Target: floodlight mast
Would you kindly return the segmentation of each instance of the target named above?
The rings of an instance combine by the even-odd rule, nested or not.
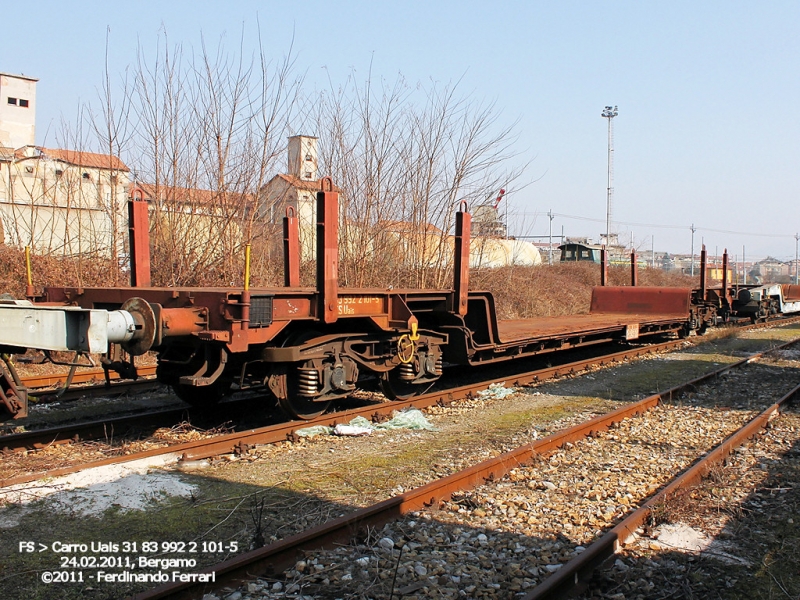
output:
[[[607,207],[606,230],[606,246],[610,246],[610,225],[613,190],[613,118],[618,115],[618,110],[617,106],[606,106],[602,112],[601,116],[608,119],[608,168],[607,191]]]

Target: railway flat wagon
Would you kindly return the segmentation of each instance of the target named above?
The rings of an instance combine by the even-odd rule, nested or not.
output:
[[[444,365],[481,365],[595,344],[667,333],[686,334],[707,324],[714,311],[699,308],[691,288],[596,287],[588,315],[503,321],[497,319],[493,295],[487,291],[469,291],[470,216],[464,203],[456,214],[454,281],[450,290],[340,288],[338,284],[338,194],[327,177],[317,195],[317,274],[314,288],[299,287],[299,253],[297,220],[290,212],[284,220],[285,287],[250,289],[247,266],[242,288],[159,288],[147,286],[149,259],[140,233],[147,230],[146,211],[131,209],[133,262],[134,287],[100,288],[48,287],[37,301],[0,301],[0,339],[0,351],[6,355],[31,348],[101,354],[102,365],[127,377],[137,377],[137,357],[147,352],[157,352],[159,380],[173,387],[181,398],[194,405],[212,405],[232,390],[264,389],[292,418],[311,419],[327,409],[331,401],[351,394],[364,379],[377,377],[387,398],[405,398],[424,391],[443,374]],[[27,410],[26,393],[8,359],[0,374],[3,404],[10,416],[23,416]]]

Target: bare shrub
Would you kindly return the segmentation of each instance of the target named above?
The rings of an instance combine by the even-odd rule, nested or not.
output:
[[[32,280],[38,291],[45,286],[73,286],[80,287],[103,286],[119,279],[124,280],[124,276],[119,270],[115,260],[93,256],[82,256],[68,257],[50,254],[33,256],[31,260]],[[0,291],[18,298],[24,297],[27,280],[24,251],[8,247],[0,243]]]
[[[494,106],[458,95],[458,85],[410,85],[401,75],[393,82],[374,83],[369,76],[361,83],[352,75],[342,87],[320,94],[311,118],[320,140],[320,164],[342,190],[342,211],[340,276],[344,285],[359,287],[367,285],[377,271],[382,277],[376,284],[440,289],[450,278],[451,245],[450,236],[454,213],[462,199],[473,205],[494,196],[500,187],[511,188],[525,167],[507,169],[508,160],[513,157],[514,126],[501,126]]]
[[[584,262],[571,263],[557,263],[552,266],[521,267],[517,266],[492,269],[472,270],[470,284],[471,289],[486,289],[494,292],[499,318],[507,319],[587,313],[590,305],[592,287],[600,284],[600,265]],[[639,285],[646,286],[691,287],[693,280],[680,274],[651,269],[642,269],[639,273]],[[611,267],[609,271],[609,285],[630,285],[630,270],[623,267]]]

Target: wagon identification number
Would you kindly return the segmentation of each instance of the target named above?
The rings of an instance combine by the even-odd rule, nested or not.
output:
[[[338,299],[338,315],[371,315],[383,313],[383,298],[378,296],[340,296]]]

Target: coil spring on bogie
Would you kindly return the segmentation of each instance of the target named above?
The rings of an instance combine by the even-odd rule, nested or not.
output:
[[[441,376],[443,373],[443,359],[442,354],[439,354],[436,358],[434,371],[436,376]]]
[[[415,379],[416,375],[414,368],[413,363],[401,363],[398,367],[398,375],[401,380],[412,381]]]
[[[317,370],[313,368],[297,368],[298,384],[298,394],[302,396],[307,396],[311,397],[316,396],[319,392],[319,375]]]

